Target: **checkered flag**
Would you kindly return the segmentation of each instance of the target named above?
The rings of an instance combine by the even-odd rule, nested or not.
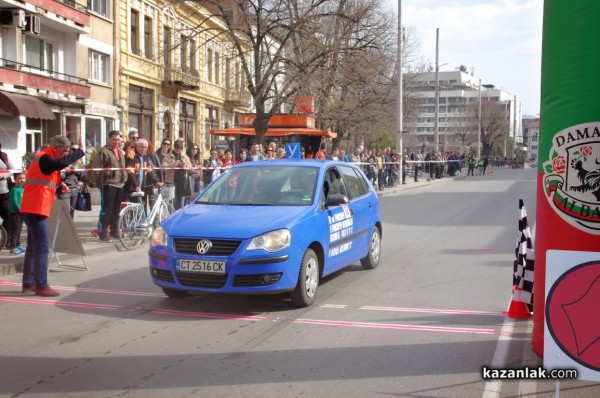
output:
[[[517,236],[515,253],[516,259],[514,262],[513,285],[516,289],[513,289],[513,300],[523,302],[530,305],[533,304],[534,263],[534,255],[532,239],[530,229],[528,224],[526,212],[522,198],[519,202],[520,215],[519,220],[519,228]]]

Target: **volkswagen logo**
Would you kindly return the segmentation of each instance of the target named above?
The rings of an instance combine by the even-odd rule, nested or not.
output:
[[[196,249],[198,253],[203,254],[207,253],[211,248],[212,246],[212,242],[208,240],[205,239],[198,242]]]

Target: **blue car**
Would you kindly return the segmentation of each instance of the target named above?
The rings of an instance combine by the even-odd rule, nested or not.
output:
[[[230,169],[199,194],[195,201],[169,217],[153,232],[149,252],[150,271],[153,283],[161,287],[168,297],[185,297],[190,291],[238,294],[260,294],[289,292],[293,304],[300,307],[309,306],[315,301],[320,278],[360,261],[364,269],[375,269],[380,262],[382,228],[377,194],[359,167],[352,164],[336,161],[302,160],[273,160],[243,163]]]

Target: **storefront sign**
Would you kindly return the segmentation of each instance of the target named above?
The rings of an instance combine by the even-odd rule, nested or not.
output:
[[[103,116],[106,117],[116,119],[118,115],[118,107],[111,105],[91,102],[85,105],[85,113],[89,115]]]

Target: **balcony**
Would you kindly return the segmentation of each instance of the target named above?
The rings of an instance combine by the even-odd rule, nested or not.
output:
[[[88,32],[90,27],[90,22],[91,18],[87,10],[83,5],[79,4],[72,0],[56,0],[52,1],[44,0],[28,0],[28,3],[36,6],[40,10],[46,11],[46,13],[38,11],[46,19],[43,23],[59,30],[66,30],[63,28],[68,28],[76,33]]]
[[[164,75],[163,86],[172,88],[178,91],[199,90],[200,88],[198,84],[199,80],[199,76],[198,71],[187,68],[183,70],[178,68],[170,68],[165,70]]]
[[[18,88],[27,89],[27,88],[41,90],[70,96],[74,96],[78,99],[86,99],[90,97],[91,90],[87,83],[87,79],[77,77],[54,71],[42,69],[32,66],[15,62],[7,59],[0,58],[0,80],[5,84],[11,84]]]
[[[234,107],[244,107],[248,108],[251,104],[251,100],[249,92],[242,92],[229,88],[225,90],[225,104]]]

